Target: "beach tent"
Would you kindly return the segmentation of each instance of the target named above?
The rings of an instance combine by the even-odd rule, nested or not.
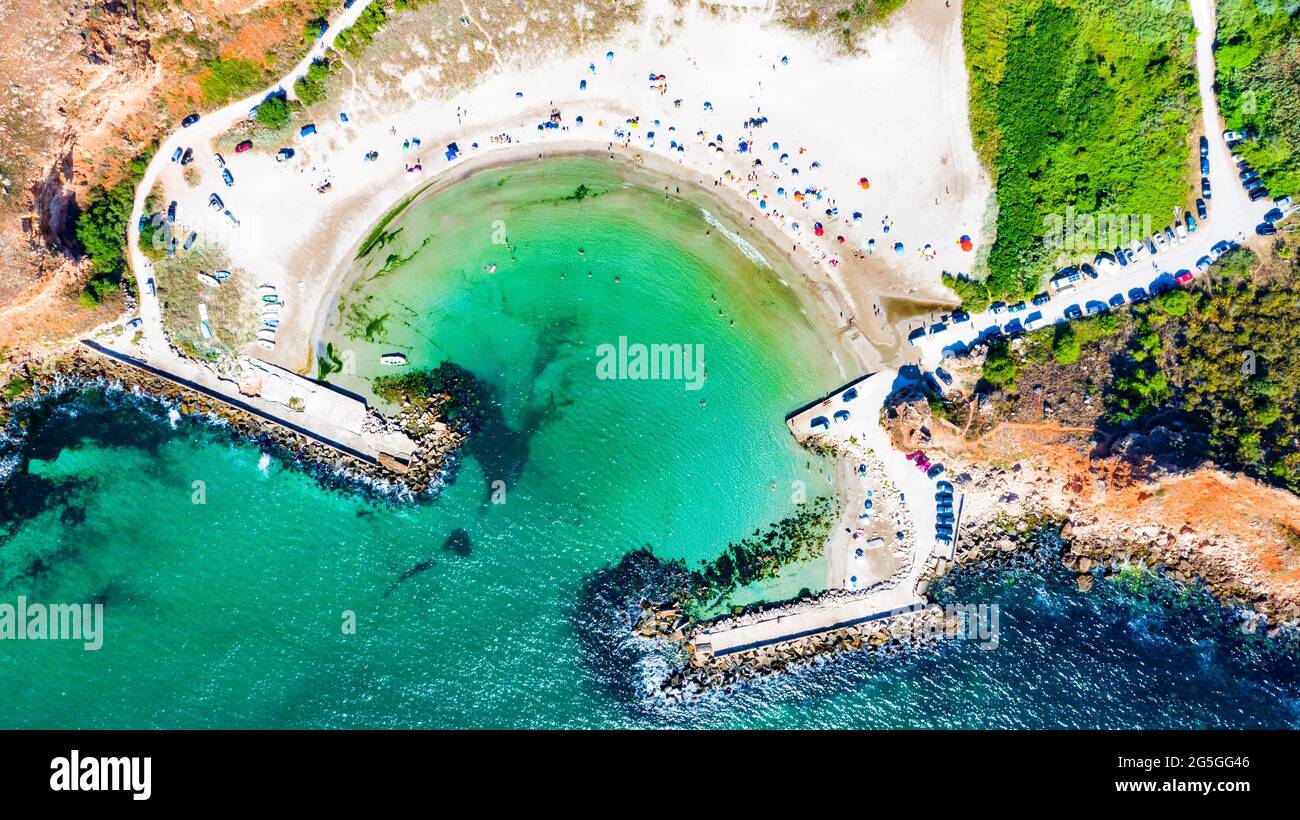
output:
[[[815,235],[820,236],[824,235],[824,229],[821,223],[817,222],[818,223],[814,223],[814,229]]]
[[[968,235],[962,235],[959,241],[959,245],[963,251],[968,252],[973,251],[973,243],[971,239]]]
[[[895,253],[898,255],[902,255],[904,252],[904,246],[902,242],[897,242],[894,247]]]

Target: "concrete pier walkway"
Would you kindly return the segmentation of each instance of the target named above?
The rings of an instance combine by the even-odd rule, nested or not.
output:
[[[249,359],[242,383],[224,379],[204,364],[174,356],[162,361],[153,356],[146,360],[89,340],[83,340],[83,346],[98,354],[226,404],[327,446],[347,456],[372,464],[382,464],[384,455],[403,464],[410,461],[416,444],[403,433],[389,430],[377,431],[367,430],[369,410],[365,402],[264,362]]]

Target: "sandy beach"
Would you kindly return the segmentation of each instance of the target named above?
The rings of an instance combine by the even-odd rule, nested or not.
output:
[[[294,159],[278,164],[269,149],[236,154],[222,143],[195,147],[198,184],[185,183],[178,166],[168,166],[159,177],[165,199],[178,201],[178,223],[223,246],[234,266],[249,272],[250,287],[274,284],[286,301],[274,352],[250,346],[249,353],[305,373],[324,317],[334,306],[344,269],[369,229],[399,202],[417,192],[440,190],[482,168],[567,153],[600,152],[638,165],[667,184],[687,184],[720,204],[718,216],[733,229],[750,229],[801,271],[831,330],[859,359],[849,370],[876,368],[894,359],[901,336],[889,323],[883,299],[945,300],[939,272],[969,270],[977,254],[961,251],[957,239],[968,234],[981,249],[990,185],[974,154],[967,124],[966,78],[960,43],[960,9],[932,0],[915,0],[847,55],[762,17],[762,13],[650,4],[639,21],[601,42],[545,59],[499,52],[496,63],[470,90],[444,98],[435,80],[447,67],[383,64],[372,78],[362,72],[331,120],[317,119],[317,134],[293,138]],[[240,221],[235,227],[206,206],[215,191]],[[226,187],[209,152],[221,149],[236,182]],[[402,70],[398,93],[381,81]],[[444,155],[451,142],[460,150],[453,160]]]

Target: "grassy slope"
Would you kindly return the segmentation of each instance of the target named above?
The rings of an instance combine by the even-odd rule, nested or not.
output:
[[[1220,0],[1216,56],[1220,103],[1227,127],[1234,130],[1249,129],[1259,137],[1240,146],[1238,152],[1258,169],[1267,186],[1274,195],[1300,193],[1300,4],[1254,0]]]
[[[1002,0],[966,0],[962,29],[971,76],[971,123],[978,153],[997,183],[997,239],[989,255],[988,285],[992,298],[1021,296],[1036,290],[1050,258],[1042,242],[1048,215],[1064,216],[1067,205],[1081,213],[1150,214],[1156,224],[1189,199],[1188,162],[1193,123],[1198,112],[1194,64],[1193,29],[1189,9],[1177,2],[1167,12],[1148,0],[1030,0],[1012,5]]]

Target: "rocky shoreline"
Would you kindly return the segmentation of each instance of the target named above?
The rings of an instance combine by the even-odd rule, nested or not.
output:
[[[1127,539],[1107,538],[1083,532],[1066,518],[1045,516],[1030,518],[990,520],[964,530],[953,560],[958,568],[989,570],[1024,565],[1027,561],[1041,560],[1039,535],[1045,531],[1058,532],[1063,546],[1058,556],[1045,556],[1075,573],[1077,588],[1087,594],[1098,580],[1109,580],[1134,569],[1182,584],[1202,586],[1220,605],[1231,610],[1245,633],[1261,633],[1270,638],[1300,630],[1300,606],[1252,590],[1226,568],[1206,560],[1194,542],[1155,528],[1133,531]]]
[[[704,621],[691,619],[677,602],[642,600],[631,630],[635,636],[680,646],[680,665],[659,683],[650,696],[675,704],[714,691],[730,692],[739,685],[826,662],[839,653],[862,650],[895,655],[970,633],[961,616],[935,602],[933,592],[941,576],[954,569],[986,571],[1037,566],[1056,561],[1075,574],[1078,591],[1087,594],[1098,580],[1110,580],[1135,570],[1181,584],[1201,586],[1223,606],[1243,633],[1273,638],[1300,635],[1300,614],[1294,606],[1251,591],[1227,570],[1203,561],[1194,543],[1172,537],[1169,533],[1133,533],[1131,539],[1120,541],[1082,533],[1066,519],[1045,514],[981,521],[964,530],[953,560],[937,559],[918,585],[917,592],[929,598],[927,605],[899,614],[774,645],[714,657],[695,648],[695,638],[720,623],[742,624],[857,595],[844,590],[831,590],[812,597],[748,608],[737,614]],[[1045,536],[1050,536],[1051,548],[1045,546]]]
[[[355,481],[418,495],[441,485],[466,433],[443,423],[439,414],[446,397],[435,406],[417,410],[405,409],[394,417],[386,417],[373,410],[366,426],[372,433],[394,428],[404,431],[417,445],[408,464],[381,459],[377,463],[336,449],[208,395],[181,386],[128,365],[77,348],[46,358],[26,360],[11,364],[4,380],[11,386],[0,400],[0,430],[15,426],[19,435],[25,422],[15,418],[14,407],[26,401],[80,386],[106,386],[154,399],[186,416],[204,419],[223,425],[239,436],[284,455],[289,459]]]

